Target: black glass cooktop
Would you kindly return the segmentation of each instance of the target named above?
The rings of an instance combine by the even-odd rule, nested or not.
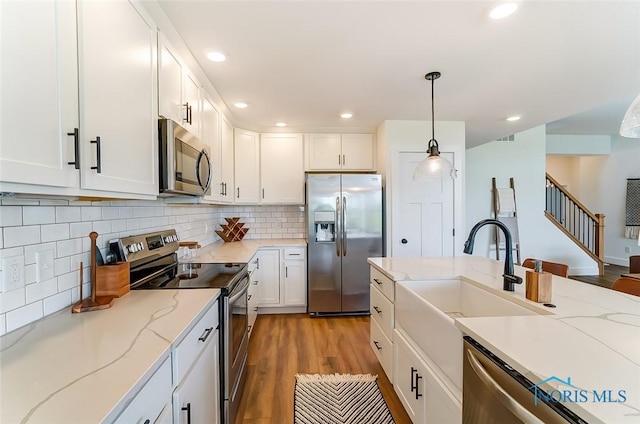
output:
[[[157,278],[135,288],[138,289],[156,289],[211,288],[228,289],[235,284],[238,279],[234,277],[241,275],[246,270],[246,264],[242,263],[212,264],[210,263],[178,263],[170,275],[167,275],[163,278]]]

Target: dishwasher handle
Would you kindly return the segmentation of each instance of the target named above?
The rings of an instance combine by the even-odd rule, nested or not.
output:
[[[471,350],[466,349],[466,353],[468,362],[475,373],[482,382],[507,409],[524,422],[531,424],[544,424],[544,422],[530,412],[513,398],[492,378]]]

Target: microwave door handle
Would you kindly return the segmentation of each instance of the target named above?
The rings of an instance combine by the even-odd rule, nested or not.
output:
[[[199,152],[198,158],[196,162],[196,175],[197,181],[199,185],[203,190],[203,192],[206,192],[210,183],[210,169],[209,172],[209,176],[207,179],[206,183],[203,184],[203,183],[200,177],[200,171],[201,163],[203,159],[203,156],[208,162],[208,156],[204,150],[203,150]]]
[[[489,374],[471,350],[466,350],[467,358],[471,367],[480,380],[506,408],[523,422],[534,424],[543,424],[545,423],[525,408],[506,392]]]

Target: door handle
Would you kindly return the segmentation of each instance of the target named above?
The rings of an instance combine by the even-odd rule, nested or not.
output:
[[[183,118],[183,122],[188,123],[189,123],[189,104],[187,101],[183,106],[185,109],[185,115],[187,115]]]
[[[91,140],[90,143],[92,144],[96,144],[96,166],[93,166],[90,168],[97,171],[97,173],[101,173],[101,140],[100,136],[96,136],[96,140]]]
[[[401,243],[403,244],[407,244],[408,242],[409,241],[405,238],[403,238],[402,240],[401,238]]]
[[[338,218],[338,221],[340,218],[340,200],[338,196],[336,198],[336,214]],[[336,256],[340,257],[340,241],[337,237],[335,242],[336,248]],[[339,238],[339,234],[338,232],[338,236]]]
[[[223,195],[224,195],[224,191],[223,188],[224,184],[222,181],[220,184],[220,193],[218,194]]]
[[[489,389],[503,405],[523,422],[537,424],[543,424],[543,421],[536,417],[513,398],[492,378],[471,350],[466,350],[467,360],[475,373],[487,389]]]
[[[347,256],[347,230],[346,225],[347,211],[347,206],[346,197],[343,196],[342,213],[342,232],[343,256]]]
[[[74,138],[74,161],[72,162],[68,162],[68,165],[74,165],[76,170],[80,168],[79,153],[79,129],[74,127],[74,131],[70,133],[67,133],[68,136],[73,136]]]

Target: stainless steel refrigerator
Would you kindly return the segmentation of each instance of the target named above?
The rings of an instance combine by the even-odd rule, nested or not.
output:
[[[381,176],[374,174],[308,174],[306,183],[308,260],[308,312],[313,315],[328,314],[346,314],[369,313],[369,270],[368,257],[380,257],[383,253],[383,218]]]

